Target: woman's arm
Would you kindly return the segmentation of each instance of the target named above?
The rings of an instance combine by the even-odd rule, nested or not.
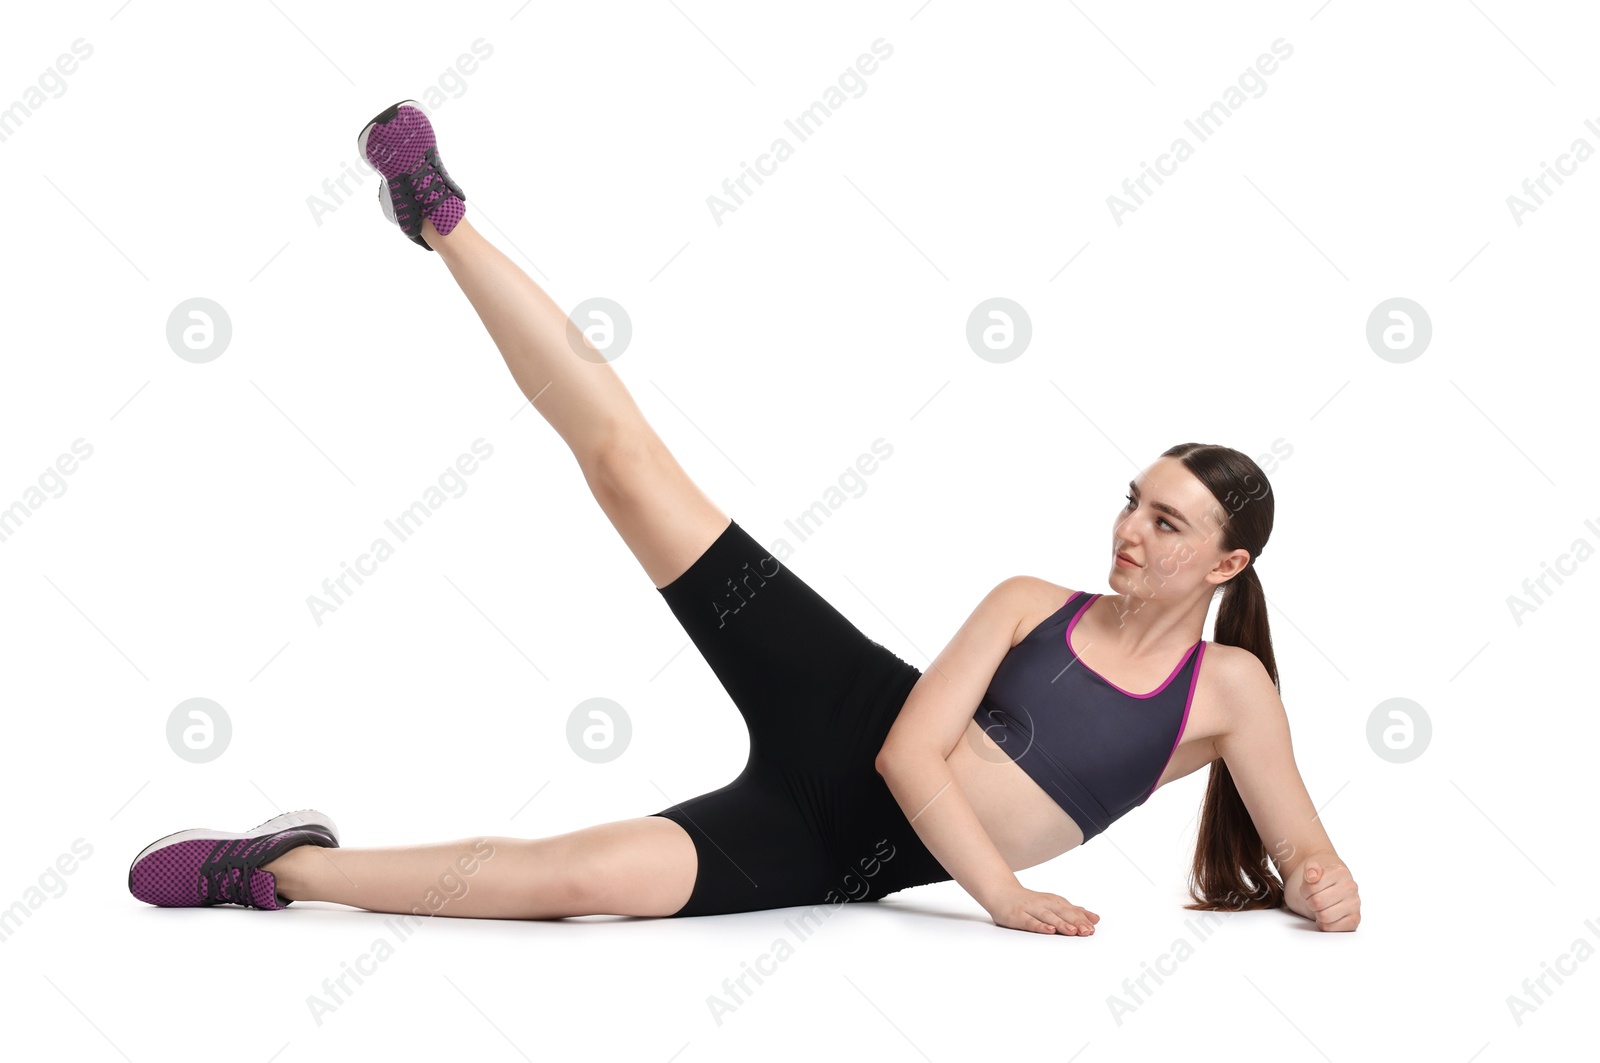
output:
[[[959,883],[987,912],[1006,891],[1022,888],[1019,881],[983,827],[944,758],[922,749],[889,753],[880,758],[878,770],[925,846]]]
[[[1022,576],[1005,579],[985,597],[911,690],[874,763],[921,840],[952,876],[1000,925],[1043,932],[1090,933],[1097,918],[1054,894],[1040,894],[1024,889],[988,834],[949,768],[947,759],[962,737],[1000,662],[1015,643],[1017,629],[1042,581]]]
[[[1026,599],[1028,577],[1012,577],[1001,582],[982,599],[946,647],[927,668],[906,699],[876,759],[876,767],[924,844],[964,889],[986,908],[995,893],[1021,885],[985,830],[946,762],[964,732],[1002,659],[1014,643]]]
[[[1264,666],[1254,654],[1240,653],[1226,671],[1229,721],[1226,731],[1215,739],[1216,745],[1265,846],[1285,883],[1284,905],[1301,916],[1315,920],[1319,930],[1353,931],[1360,922],[1360,900],[1355,881],[1334,849],[1311,800],[1294,759],[1287,715],[1279,694]]]

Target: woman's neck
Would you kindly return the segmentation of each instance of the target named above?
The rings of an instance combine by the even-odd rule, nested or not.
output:
[[[1185,599],[1146,598],[1135,594],[1101,594],[1102,606],[1099,601],[1088,611],[1097,613],[1099,639],[1112,644],[1117,654],[1130,659],[1170,657],[1175,649],[1190,646],[1201,639],[1210,603],[1210,594],[1204,594]]]

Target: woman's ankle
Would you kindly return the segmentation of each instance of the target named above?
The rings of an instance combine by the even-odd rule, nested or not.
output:
[[[312,861],[320,862],[326,859],[321,846],[308,844],[298,846],[262,866],[261,870],[272,873],[276,881],[275,891],[288,901],[312,900],[315,866]]]
[[[465,218],[459,220],[452,228],[449,234],[440,234],[434,225],[432,219],[425,216],[422,225],[421,234],[428,246],[436,251],[444,250],[452,243],[462,239],[468,230]]]

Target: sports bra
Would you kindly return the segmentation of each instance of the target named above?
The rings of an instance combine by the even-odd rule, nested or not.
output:
[[[1071,650],[1071,633],[1081,615],[1100,595],[1074,592],[1057,612],[1039,624],[1004,656],[973,716],[988,736],[1072,817],[1088,842],[1151,795],[1175,752],[1186,724],[1206,643],[1200,639],[1159,687],[1145,695],[1125,691],[1093,670]]]

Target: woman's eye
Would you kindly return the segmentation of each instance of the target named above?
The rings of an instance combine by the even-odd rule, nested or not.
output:
[[[1165,525],[1167,530],[1177,532],[1177,528],[1164,518],[1158,518],[1158,525]],[[1126,508],[1130,509],[1134,508],[1135,503],[1132,494],[1125,495],[1128,504]]]

